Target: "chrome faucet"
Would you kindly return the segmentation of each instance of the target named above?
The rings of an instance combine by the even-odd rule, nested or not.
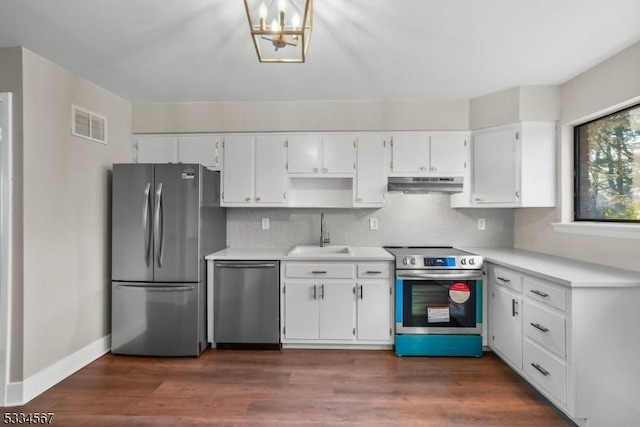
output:
[[[330,242],[329,234],[326,230],[326,226],[324,217],[324,213],[321,213],[320,220],[320,246],[324,248],[325,244],[329,244]],[[325,235],[326,232],[326,237]]]

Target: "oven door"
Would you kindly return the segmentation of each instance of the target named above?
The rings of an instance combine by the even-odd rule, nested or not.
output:
[[[396,271],[396,334],[438,334],[477,335],[482,333],[482,278],[481,271],[460,272],[440,271],[417,272],[413,271]]]

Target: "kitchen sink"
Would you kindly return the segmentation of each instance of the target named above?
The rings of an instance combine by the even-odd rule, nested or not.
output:
[[[351,250],[349,246],[335,245],[320,246],[316,245],[296,245],[288,252],[288,256],[312,256],[316,255],[321,256],[351,256],[352,254]]]

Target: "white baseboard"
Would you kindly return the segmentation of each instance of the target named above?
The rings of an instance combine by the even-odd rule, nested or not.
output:
[[[7,387],[6,400],[6,406],[20,406],[25,404],[66,378],[105,354],[110,351],[111,340],[111,336],[108,335],[90,344],[61,360],[51,365],[21,382],[9,383]]]

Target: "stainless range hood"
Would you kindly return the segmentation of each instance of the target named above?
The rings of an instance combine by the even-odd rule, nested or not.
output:
[[[458,193],[463,191],[463,177],[389,177],[388,182],[388,192],[402,192],[406,194],[443,193]]]

